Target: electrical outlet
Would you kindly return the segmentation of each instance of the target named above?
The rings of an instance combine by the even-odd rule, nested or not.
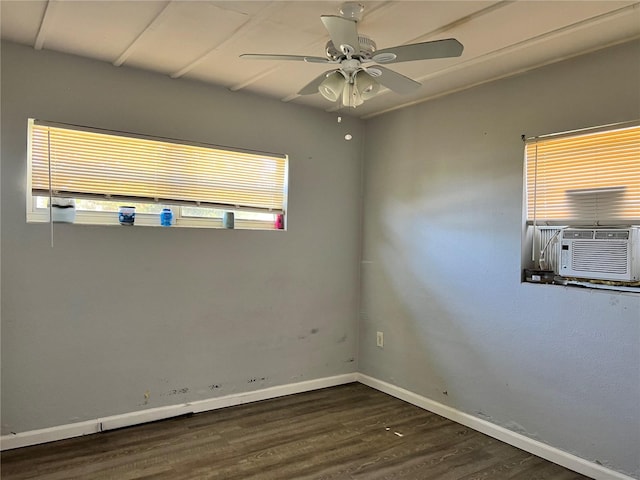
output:
[[[383,332],[378,331],[376,341],[377,347],[383,348],[384,344],[384,337]]]

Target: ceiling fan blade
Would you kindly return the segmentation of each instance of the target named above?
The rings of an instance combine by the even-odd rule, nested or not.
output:
[[[378,63],[394,63],[417,60],[440,58],[457,57],[461,55],[464,47],[460,42],[455,39],[446,39],[399,46],[384,49],[376,51],[372,58],[372,60]]]
[[[412,92],[419,88],[421,84],[405,76],[381,66],[376,65],[367,69],[367,73],[374,77],[377,82],[395,92],[402,94],[407,94]]]
[[[304,56],[304,61],[308,63],[338,63],[338,62],[330,60],[330,59],[322,57],[310,56]]]
[[[353,48],[352,54],[356,54],[360,52],[356,21],[338,16],[321,16],[321,19],[330,36],[333,43],[336,48],[344,53],[343,45],[347,45]]]
[[[239,58],[250,59],[266,60],[289,61],[303,61],[309,63],[328,63],[331,61],[329,59],[321,57],[307,56],[291,55],[269,54],[242,54]]]
[[[339,70],[331,70],[323,73],[317,77],[301,89],[298,93],[298,95],[306,95],[315,94],[319,92],[318,88],[322,82],[326,79],[328,75]]]

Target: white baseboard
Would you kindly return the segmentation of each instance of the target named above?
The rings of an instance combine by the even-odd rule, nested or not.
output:
[[[0,437],[0,450],[7,450],[70,438],[138,424],[169,418],[191,413],[196,413],[299,393],[340,385],[357,381],[357,373],[352,373],[311,380],[253,391],[240,393],[181,404],[155,408],[81,422],[7,435]]]
[[[636,480],[634,478],[607,468],[528,437],[466,413],[378,379],[359,373],[356,380],[375,389],[466,426],[518,448],[582,474],[597,480]]]
[[[187,403],[155,408],[81,422],[14,434],[0,437],[0,450],[6,450],[55,441],[99,432],[178,416],[191,413],[198,413],[222,408],[340,385],[357,381],[378,390],[473,429],[557,464],[597,480],[637,480],[629,476],[620,473],[484,420],[391,384],[360,373],[351,373],[251,391]]]

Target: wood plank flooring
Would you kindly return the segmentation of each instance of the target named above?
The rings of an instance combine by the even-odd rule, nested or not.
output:
[[[292,479],[433,480],[575,480],[588,478],[358,383],[346,385],[203,413],[186,418],[179,418],[40,445],[7,451],[1,454],[1,479],[6,480],[32,479],[51,480],[91,479],[218,480],[283,480]]]

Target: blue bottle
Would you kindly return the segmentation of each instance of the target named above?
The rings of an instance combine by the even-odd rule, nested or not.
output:
[[[171,209],[167,208],[163,208],[162,213],[161,211],[160,217],[161,225],[166,227],[171,226],[172,222],[173,215]]]

